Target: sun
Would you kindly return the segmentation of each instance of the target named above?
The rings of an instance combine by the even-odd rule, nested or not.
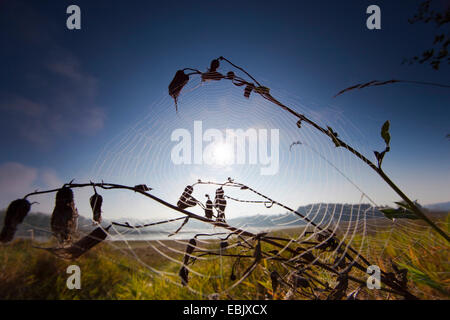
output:
[[[210,164],[216,166],[222,166],[220,167],[232,165],[234,161],[234,153],[233,146],[229,144],[225,143],[218,143],[212,147],[212,151],[210,155]]]

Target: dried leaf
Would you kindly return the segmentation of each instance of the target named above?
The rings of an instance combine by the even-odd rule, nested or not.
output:
[[[272,287],[273,294],[275,294],[276,291],[279,285],[278,281],[279,275],[277,272],[278,271],[274,271],[276,270],[272,271],[270,275]]]
[[[335,97],[336,97],[346,92],[354,89],[359,88],[359,86],[362,84],[358,84],[353,86],[352,86],[342,90],[335,95]]]
[[[205,217],[209,219],[212,219],[213,217],[213,202],[208,198],[208,199],[205,204],[205,210],[204,208],[205,213]]]
[[[189,270],[183,265],[179,272],[179,277],[180,275],[181,281],[183,286],[187,286],[188,284],[188,282]]]
[[[189,207],[192,207],[197,205],[197,200],[191,195],[193,191],[193,187],[190,185],[189,185],[185,187],[185,188],[177,203],[177,206],[181,209],[185,209]]]
[[[244,90],[244,96],[245,98],[249,98],[254,86],[252,85],[247,85]]]
[[[254,252],[255,262],[259,262],[262,258],[261,247],[261,242],[258,238],[257,244],[256,244]]]
[[[219,60],[218,59],[214,59],[213,61],[212,59],[209,70],[210,72],[214,72],[219,68],[220,64]]]
[[[369,82],[368,82],[362,85],[360,85],[358,89],[361,89],[371,85],[377,82],[378,81],[374,80]]]
[[[178,109],[177,103],[178,97],[183,87],[187,84],[189,80],[189,76],[185,74],[183,70],[178,70],[175,75],[168,88],[169,92],[169,94],[174,100],[176,108],[176,112]]]
[[[230,279],[231,281],[235,281],[236,279],[236,274],[235,276],[236,269],[240,262],[240,257],[238,257],[233,264],[232,269],[232,271],[230,275]]]
[[[259,93],[260,94],[268,94],[270,93],[270,89],[268,87],[262,86],[257,86],[259,87],[255,87],[255,92]]]
[[[212,71],[214,72],[206,72],[201,74],[202,81],[214,80],[217,81],[222,79],[225,77],[222,74],[216,71]]]
[[[102,196],[96,193],[90,197],[90,204],[93,214],[93,220],[99,223],[101,222],[101,209],[103,201],[103,200]]]
[[[149,188],[147,185],[143,184],[138,185],[134,186],[134,188],[136,191],[140,191],[145,192],[153,190],[151,189],[153,188]]]
[[[226,77],[224,78],[231,80],[233,80],[235,77],[235,75],[233,71],[229,71],[226,75]]]
[[[39,248],[44,249],[52,253],[61,258],[65,259],[72,260],[76,259],[88,251],[101,242],[107,237],[107,233],[100,227],[98,227],[89,234],[67,248]],[[110,228],[108,227],[106,231]]]
[[[347,88],[342,90],[335,95],[334,97],[336,97],[348,91],[350,91],[356,89],[360,89],[373,86],[377,86],[384,85],[392,83],[400,82],[400,80],[396,80],[392,79],[393,80],[383,81],[373,80],[366,83],[362,84],[361,83]]]
[[[178,233],[188,222],[190,217],[188,215],[184,220],[180,227],[174,232],[168,235],[168,237],[172,236]]]

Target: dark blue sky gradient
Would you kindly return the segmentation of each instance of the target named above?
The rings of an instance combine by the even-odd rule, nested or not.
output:
[[[115,136],[149,114],[176,119],[175,109],[168,109],[166,103],[159,105],[154,102],[166,98],[168,85],[177,69],[188,67],[206,69],[211,59],[223,56],[244,67],[258,79],[272,86],[272,94],[282,100],[286,93],[299,98],[305,107],[312,111],[337,110],[357,129],[347,127],[349,136],[355,133],[370,158],[372,150],[384,147],[378,131],[387,118],[391,121],[392,151],[385,159],[385,168],[401,186],[425,203],[448,200],[450,141],[445,137],[450,131],[450,90],[409,84],[396,84],[359,90],[333,98],[342,88],[372,80],[406,79],[450,84],[449,66],[445,64],[436,72],[428,65],[401,65],[402,59],[419,54],[430,46],[436,32],[434,25],[410,24],[406,21],[414,14],[420,1],[98,1],[0,1],[0,111],[2,115],[0,122],[0,165],[14,162],[39,171],[48,168],[62,181],[87,174],[92,168],[102,148]],[[82,12],[82,29],[77,31],[66,30],[66,7],[71,4],[80,5]],[[372,4],[380,5],[382,15],[382,29],[374,31],[366,29],[366,7]],[[380,192],[379,203],[395,200],[395,196]],[[45,185],[37,178],[31,186]],[[386,188],[382,184],[369,191],[377,193],[378,188]],[[0,208],[7,205],[6,199],[1,198]],[[291,119],[280,111],[280,119]],[[50,123],[49,114],[56,115]],[[446,1],[436,1],[442,7]],[[162,138],[154,143],[165,143]]]

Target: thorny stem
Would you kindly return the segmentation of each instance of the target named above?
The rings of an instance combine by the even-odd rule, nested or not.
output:
[[[450,243],[450,238],[448,234],[442,230],[430,219],[424,214],[414,202],[409,199],[406,195],[383,171],[380,167],[378,167],[372,162],[356,150],[337,137],[333,135],[333,133],[325,129],[304,115],[297,112],[282,103],[276,99],[268,92],[257,92],[265,99],[270,101],[298,118],[300,122],[303,121],[314,127],[314,128],[331,138],[332,141],[338,146],[345,148],[368,165],[406,202],[413,212],[433,228],[438,233]],[[260,86],[260,84],[246,71],[242,68],[235,65],[223,57],[218,58],[226,61],[249,76],[254,81]]]
[[[256,234],[231,226],[224,222],[218,222],[179,208],[151,194],[137,188],[118,184],[106,183],[92,183],[78,184],[70,182],[64,185],[64,187],[74,188],[93,187],[101,188],[106,190],[115,189],[121,189],[133,191],[141,194],[169,208],[184,214],[188,217],[226,229],[237,235],[239,237],[245,236],[254,239],[258,239],[266,243],[284,250],[291,253],[291,254],[298,255],[297,251],[285,245],[278,243],[278,242],[260,235]],[[418,299],[416,297],[382,275],[381,278],[381,282],[393,289],[381,288],[381,290],[398,294],[410,299]],[[340,275],[340,272],[333,268],[325,264],[300,254],[299,256],[303,258],[307,262],[337,275]],[[25,199],[30,196],[41,194],[52,193],[59,191],[61,188],[42,191],[36,191],[28,194],[23,198]],[[365,281],[359,279],[348,275],[348,279],[360,284],[365,284]],[[361,266],[360,270],[365,271]],[[356,260],[354,265],[357,266]]]

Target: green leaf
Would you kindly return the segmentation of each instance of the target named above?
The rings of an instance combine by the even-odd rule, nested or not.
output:
[[[406,209],[410,210],[410,208],[408,204],[406,202],[402,201],[397,201],[399,202],[395,202],[398,206]]]
[[[379,209],[385,216],[387,218],[391,220],[398,219],[410,219],[415,220],[420,218],[418,216],[411,211],[408,210],[404,208],[392,209],[394,208],[387,208],[383,209]]]
[[[388,119],[383,125],[381,131],[381,135],[385,142],[387,147],[389,147],[391,137],[389,131],[390,123]]]
[[[394,202],[400,207],[402,207],[408,210],[411,210],[411,207],[404,201],[397,201],[399,202]],[[416,206],[420,208],[422,208],[422,207],[418,202],[416,199],[415,201],[413,201]]]

